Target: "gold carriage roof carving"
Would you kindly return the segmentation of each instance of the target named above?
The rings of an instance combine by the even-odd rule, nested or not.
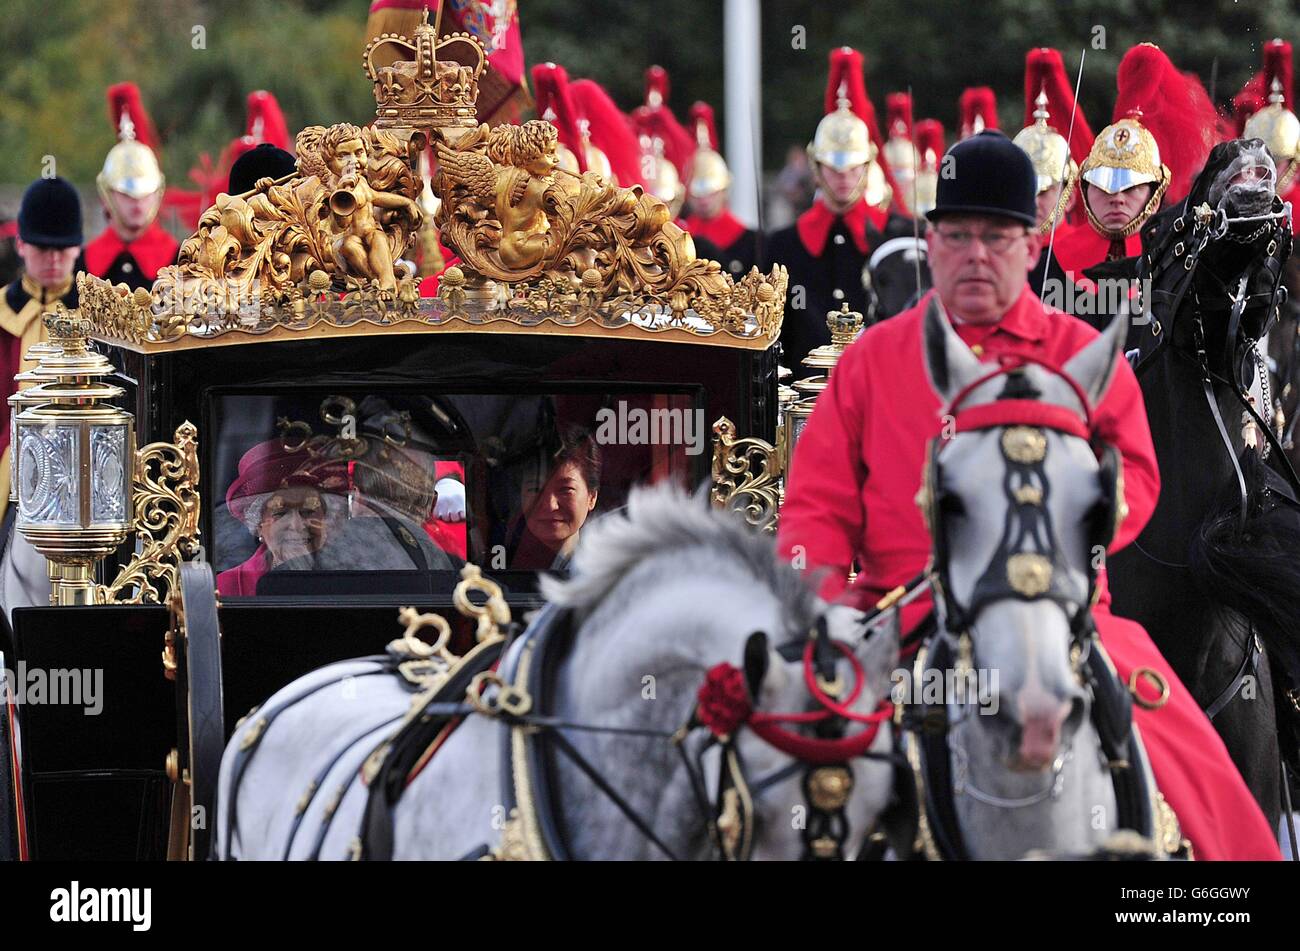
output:
[[[278,180],[263,179],[243,195],[220,194],[180,250],[177,264],[162,269],[152,289],[133,292],[88,275],[79,276],[80,308],[95,336],[135,350],[151,351],[352,334],[474,331],[628,337],[764,349],[779,336],[788,277],[780,265],[765,275],[754,269],[737,281],[716,262],[697,258],[692,237],[675,223],[666,204],[636,186],[623,188],[592,172],[576,175],[558,167],[556,128],[544,120],[490,128],[476,120],[476,100],[487,57],[477,39],[461,32],[440,38],[426,11],[413,37],[381,34],[363,52],[363,68],[375,86],[376,120],[367,128],[344,123],[306,128],[297,135],[297,172]],[[436,297],[420,297],[417,276],[403,256],[430,226],[460,262],[443,273]],[[431,148],[438,165],[429,184],[438,201],[431,221],[420,201],[425,184],[420,162]]]

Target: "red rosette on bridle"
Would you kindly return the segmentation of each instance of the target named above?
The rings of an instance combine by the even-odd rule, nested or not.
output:
[[[698,691],[696,714],[696,719],[719,738],[731,737],[740,726],[748,720],[754,711],[744,674],[741,670],[727,663],[720,663],[709,669]]]

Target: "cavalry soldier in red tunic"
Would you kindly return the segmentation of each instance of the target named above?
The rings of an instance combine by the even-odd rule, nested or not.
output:
[[[1141,253],[1140,229],[1163,203],[1183,199],[1204,163],[1214,142],[1216,123],[1214,108],[1198,79],[1182,74],[1156,46],[1144,43],[1129,50],[1120,64],[1117,78],[1118,90],[1113,123],[1099,133],[1081,169],[1081,197],[1087,221],[1058,231],[1053,246],[1054,257],[1075,281],[1089,287],[1086,271],[1098,265],[1134,257]]]
[[[867,96],[862,71],[862,54],[847,47],[831,51],[825,113],[807,150],[818,191],[812,207],[798,218],[795,224],[770,234],[765,248],[766,266],[778,262],[789,270],[788,294],[782,333],[783,365],[795,369],[812,348],[831,342],[825,315],[847,303],[850,309],[871,316],[874,301],[863,281],[863,270],[889,219],[888,211],[895,191],[891,177],[879,160],[883,147],[873,107]]]
[[[1024,280],[1039,251],[1033,167],[1026,155],[1001,133],[986,131],[954,146],[947,156],[971,173],[941,178],[927,238],[935,288],[917,306],[867,329],[843,354],[797,443],[780,524],[779,547],[813,573],[824,572],[821,595],[865,607],[921,572],[932,552],[931,538],[913,500],[921,484],[927,442],[940,433],[942,406],[927,377],[923,318],[935,300],[962,340],[984,361],[1020,355],[1060,366],[1097,336],[1079,320],[1045,308]],[[1278,858],[1275,838],[1211,725],[1139,624],[1111,615],[1103,571],[1093,618],[1106,649],[1123,679],[1136,667],[1152,667],[1167,681],[1172,695],[1162,708],[1134,711],[1159,784],[1200,858]],[[1120,357],[1111,384],[1092,415],[1097,437],[1117,447],[1123,456],[1124,497],[1130,511],[1110,546],[1113,551],[1130,543],[1151,516],[1159,489],[1159,474],[1139,386],[1127,362]],[[903,629],[908,632],[924,617],[928,600],[904,608]],[[852,588],[846,585],[852,564],[860,566]]]
[[[685,226],[697,243],[697,253],[702,257],[718,260],[736,279],[741,277],[757,264],[757,232],[747,228],[730,210],[727,203],[731,174],[724,158],[718,151],[718,140],[712,108],[705,102],[696,102],[690,110],[696,138],[696,149],[688,165],[687,194],[689,215],[685,220]]]
[[[120,83],[108,89],[110,115],[120,140],[109,152],[96,182],[108,219],[108,226],[85,249],[87,271],[114,284],[124,283],[133,288],[150,287],[161,268],[174,262],[179,245],[156,221],[164,192],[165,181],[156,156],[157,137],[134,83]]]

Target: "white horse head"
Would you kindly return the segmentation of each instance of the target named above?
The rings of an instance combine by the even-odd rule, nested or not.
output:
[[[1050,414],[1036,426],[1034,409],[1023,402],[1007,404],[1008,422],[963,427],[934,448],[929,507],[943,592],[938,600],[943,633],[954,646],[956,683],[976,686],[950,705],[950,747],[956,812],[965,844],[974,858],[1018,858],[1031,848],[1085,852],[1115,831],[1115,796],[1101,754],[1080,672],[1081,625],[1107,540],[1097,535],[1101,509],[1111,497],[1107,471],[1083,435],[1054,428]],[[1062,368],[1065,376],[1032,363],[983,381],[995,368],[980,362],[934,306],[925,323],[926,358],[931,380],[946,405],[960,395],[956,414],[1008,400],[1033,401],[1082,420],[1107,392],[1127,331],[1127,318],[1120,318]],[[1014,425],[1017,405],[1026,412],[1026,424]]]
[[[827,609],[789,565],[777,558],[770,537],[753,534],[733,515],[709,509],[703,492],[691,497],[667,484],[633,491],[625,514],[609,515],[583,534],[571,580],[544,582],[547,598],[575,610],[580,630],[560,680],[565,686],[564,705],[598,721],[674,729],[687,721],[706,672],[721,661],[745,670],[753,686],[754,708],[761,712],[804,712],[812,703],[801,659],[789,660],[777,648],[804,640]],[[667,743],[588,733],[572,737],[591,757],[631,783],[625,793],[661,818],[663,833],[682,854],[703,858],[710,845],[680,757]],[[805,768],[742,726],[736,736],[736,749],[749,783],[764,787],[754,791],[754,859],[799,857],[807,805],[802,788]],[[565,787],[576,795],[567,806],[576,851],[657,857],[641,836],[572,769]],[[851,855],[889,797],[891,766],[859,759],[850,764],[855,782],[845,810],[851,838],[845,845]],[[869,713],[889,694],[891,674],[897,664],[897,643],[881,637],[858,643],[852,649],[866,679],[854,712]],[[721,757],[716,748],[702,759],[712,800]],[[877,755],[890,749],[890,731],[886,723],[872,748]],[[686,745],[693,752],[707,739],[707,731],[696,731]],[[842,660],[838,670],[845,683],[854,682],[849,661]],[[850,722],[849,734],[862,728]]]

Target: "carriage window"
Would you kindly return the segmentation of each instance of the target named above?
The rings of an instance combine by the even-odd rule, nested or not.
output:
[[[668,478],[687,484],[707,447],[703,413],[689,394],[618,393],[561,395],[477,394],[429,395],[319,392],[306,395],[228,395],[214,399],[216,437],[208,465],[217,496],[210,501],[211,553],[222,597],[447,594],[456,583],[460,567],[470,560],[513,589],[534,587],[537,570],[564,570],[585,525],[601,513],[622,506],[632,485]]]

